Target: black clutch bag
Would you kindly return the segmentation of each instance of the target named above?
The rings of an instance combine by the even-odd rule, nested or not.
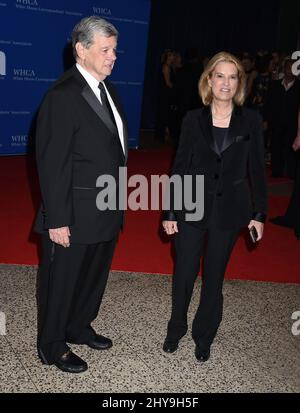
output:
[[[256,228],[253,226],[249,229],[250,237],[253,243],[257,242],[258,236],[258,234]]]

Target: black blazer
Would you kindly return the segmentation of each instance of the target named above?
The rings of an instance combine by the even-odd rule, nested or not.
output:
[[[207,228],[213,205],[216,209],[219,228],[226,229],[240,228],[248,224],[253,219],[264,222],[266,217],[267,207],[267,197],[264,161],[264,142],[261,124],[261,119],[257,112],[248,108],[235,107],[232,115],[228,132],[220,151],[213,137],[212,128],[212,119],[210,107],[205,107],[188,113],[183,121],[181,137],[172,172],[181,176],[189,174],[195,178],[196,175],[204,175],[204,217],[198,221],[191,221],[192,224]],[[171,210],[165,212],[164,219],[169,220],[186,220],[186,209],[175,210],[173,204],[173,194],[171,191]]]
[[[123,121],[125,152],[123,151],[116,127],[107,115],[94,93],[76,67],[75,65],[61,77],[48,92],[43,101],[38,115],[36,137],[36,154],[41,191],[43,201],[37,217],[35,228],[39,232],[44,232],[51,228],[70,226],[71,242],[80,243],[93,243],[110,240],[117,235],[123,222],[124,211],[99,211],[96,206],[96,197],[99,191],[96,186],[96,179],[103,174],[111,174],[118,183],[119,167],[125,166],[127,161],[127,129],[125,117],[111,83],[104,81]]]

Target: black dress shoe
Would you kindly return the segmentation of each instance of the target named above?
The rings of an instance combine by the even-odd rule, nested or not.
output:
[[[178,348],[179,341],[173,341],[166,339],[163,345],[163,351],[164,351],[168,353],[174,353]]]
[[[196,346],[195,353],[196,359],[200,362],[205,362],[209,359],[210,355],[210,348],[204,350],[199,348],[200,347]]]
[[[111,339],[105,337],[100,335],[96,334],[95,338],[88,341],[89,342],[84,343],[90,347],[90,348],[98,350],[103,350],[111,348],[113,344]]]
[[[54,363],[56,367],[65,372],[74,373],[80,373],[85,371],[89,368],[88,367],[87,363],[78,356],[69,350],[68,352],[63,355],[57,360]]]

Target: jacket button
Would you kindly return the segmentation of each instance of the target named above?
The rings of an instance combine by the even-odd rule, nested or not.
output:
[[[219,157],[217,158],[216,159],[217,163],[220,163],[221,162],[221,158]]]
[[[223,195],[221,194],[223,193],[219,192],[218,191],[217,196],[221,197]]]
[[[214,177],[214,179],[218,179],[219,178],[219,174],[215,174]]]

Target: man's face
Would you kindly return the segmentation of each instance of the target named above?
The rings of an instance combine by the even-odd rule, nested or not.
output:
[[[115,36],[107,37],[103,36],[98,33],[94,34],[94,40],[92,45],[87,49],[83,47],[81,43],[77,43],[76,47],[78,56],[78,63],[82,65],[90,74],[94,76],[97,80],[102,81],[111,74],[116,58],[116,54],[117,40]]]

